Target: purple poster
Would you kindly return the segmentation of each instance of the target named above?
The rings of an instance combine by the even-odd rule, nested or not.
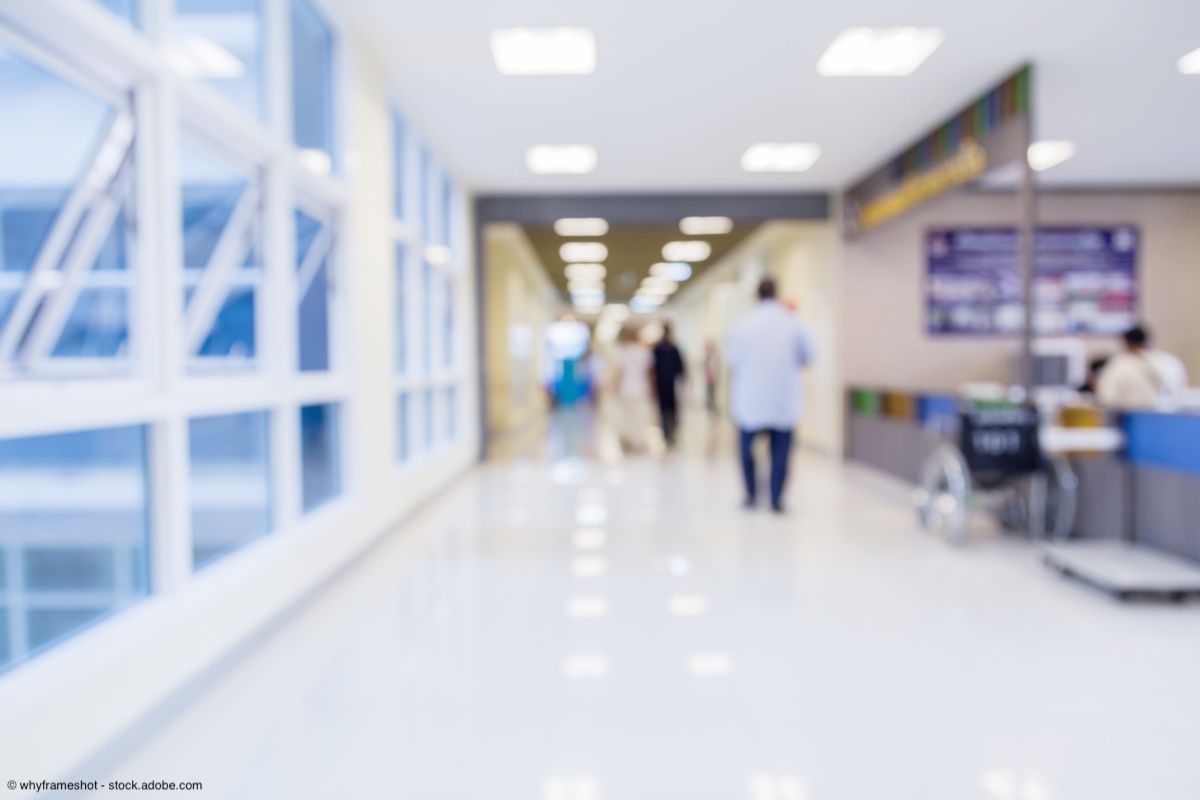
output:
[[[1034,292],[1034,327],[1039,334],[1111,334],[1121,332],[1137,322],[1136,262],[1140,235],[1134,226],[1105,227],[1048,227],[1038,230]],[[953,228],[928,230],[926,238],[927,275],[927,331],[936,335],[982,335],[1019,333],[1023,324],[1016,230],[1004,228]]]

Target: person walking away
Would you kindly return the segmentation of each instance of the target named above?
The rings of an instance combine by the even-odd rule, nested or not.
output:
[[[710,340],[705,342],[705,353],[703,362],[705,386],[705,400],[706,408],[710,414],[715,414],[717,410],[717,388],[719,365],[716,346],[714,342]]]
[[[636,329],[628,325],[620,334],[621,344],[617,359],[616,392],[618,403],[618,431],[623,445],[634,450],[645,449],[645,438],[648,422],[651,388],[652,356],[647,348],[638,341]]]
[[[671,323],[664,323],[662,336],[653,351],[653,367],[656,396],[664,438],[668,446],[674,444],[678,421],[678,402],[677,391],[678,383],[686,377],[685,365],[679,350],[673,341]]]
[[[1169,408],[1176,402],[1187,387],[1188,380],[1185,367],[1177,357],[1164,351],[1151,349],[1151,334],[1144,326],[1136,326],[1123,333],[1124,351],[1110,358],[1102,370],[1097,383],[1096,396],[1102,405],[1119,409],[1144,409]]]
[[[800,370],[813,362],[815,355],[810,335],[804,325],[776,299],[776,284],[769,278],[761,281],[758,287],[758,304],[737,323],[729,336],[725,358],[731,372],[731,412],[740,433],[740,452],[746,492],[745,506],[752,509],[757,499],[757,479],[752,447],[754,440],[762,433],[770,438],[770,500],[773,511],[783,512],[783,496],[794,429],[799,422],[802,406]]]

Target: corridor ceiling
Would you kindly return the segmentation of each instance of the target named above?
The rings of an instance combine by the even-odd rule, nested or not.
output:
[[[390,0],[337,0],[361,35],[375,42],[404,113],[427,135],[439,157],[475,192],[548,193],[618,190],[807,191],[843,188],[1025,61],[1036,65],[1036,137],[1075,140],[1078,154],[1042,176],[1047,185],[1200,185],[1200,77],[1180,74],[1175,61],[1200,46],[1200,3],[1195,0],[1014,0],[980,3],[957,0],[858,0],[851,2],[776,0],[706,3],[678,0],[583,2],[579,0],[449,0],[437,3],[409,3]],[[833,78],[817,76],[816,61],[840,30],[860,26],[937,26],[945,31],[944,44],[913,75],[905,78]],[[493,65],[487,36],[497,26],[587,26],[596,33],[597,69],[591,76],[503,77]],[[801,174],[743,173],[738,162],[747,145],[765,141],[811,141],[823,149],[813,169]],[[599,150],[598,170],[584,176],[536,176],[524,167],[525,148],[540,144],[587,143]]]
[[[661,251],[664,244],[678,240],[702,239],[712,246],[711,257],[701,262],[692,263],[693,279],[719,260],[758,227],[757,223],[749,224],[736,224],[728,234],[704,236],[685,236],[681,234],[678,225],[613,225],[603,237],[575,238],[568,239],[560,236],[549,226],[524,226],[525,231],[539,258],[556,286],[566,297],[567,283],[564,271],[565,263],[559,256],[559,246],[568,241],[601,241],[608,249],[608,257],[605,262],[608,273],[605,283],[608,302],[626,302],[631,298],[652,264],[663,261]]]

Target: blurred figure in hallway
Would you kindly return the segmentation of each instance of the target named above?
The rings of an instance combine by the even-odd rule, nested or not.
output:
[[[1150,409],[1173,406],[1187,387],[1188,380],[1185,368],[1179,358],[1169,353],[1151,348],[1151,334],[1143,326],[1135,326],[1123,334],[1125,351],[1110,358],[1100,373],[1096,390],[1097,399],[1105,406],[1122,409]]]
[[[770,498],[772,509],[779,514],[783,509],[782,500],[794,430],[800,417],[802,403],[799,371],[813,361],[814,354],[810,335],[802,323],[776,299],[776,284],[769,278],[759,282],[757,306],[738,322],[731,333],[726,350],[726,359],[732,374],[732,414],[740,433],[740,448],[746,493],[745,506],[752,509],[757,501],[757,479],[752,447],[757,435],[767,433],[770,445]]]
[[[705,407],[710,414],[717,414],[717,386],[719,367],[716,344],[709,339],[705,344],[705,352],[703,366],[705,385]]]
[[[677,391],[678,383],[687,377],[684,362],[679,350],[672,340],[672,325],[667,321],[663,326],[662,336],[653,351],[654,385],[664,439],[668,446],[673,445],[678,424],[678,402]]]
[[[634,451],[645,450],[653,366],[651,352],[639,341],[637,329],[627,325],[620,333],[621,346],[617,357],[615,397],[617,401],[618,429],[623,446]]]

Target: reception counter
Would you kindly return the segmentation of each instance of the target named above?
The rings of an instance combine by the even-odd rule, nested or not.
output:
[[[1072,456],[1072,464],[1079,478],[1078,510],[1073,535],[1078,538],[1131,540],[1200,562],[1200,414],[1136,412],[1119,415],[1118,420],[1127,444],[1121,453]],[[909,482],[917,483],[924,460],[938,443],[957,429],[957,398],[947,393],[913,393],[854,387],[847,394],[845,457],[881,470]]]

